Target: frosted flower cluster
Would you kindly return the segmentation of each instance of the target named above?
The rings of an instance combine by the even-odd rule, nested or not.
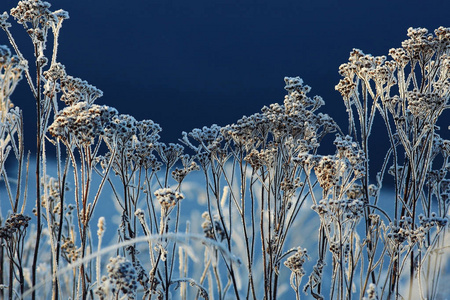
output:
[[[269,168],[274,166],[274,164],[276,160],[276,157],[278,150],[276,146],[275,148],[272,144],[267,147],[267,149],[262,149],[259,151],[255,149],[252,149],[243,160],[247,161],[254,169],[258,169],[264,166]]]
[[[159,139],[160,138],[159,133],[162,130],[159,124],[156,123],[151,120],[144,120],[136,122],[136,135],[134,139],[134,152],[133,159],[138,165],[148,169],[152,168],[159,171],[161,164],[156,158],[154,154],[152,153],[155,149]]]
[[[324,197],[333,191],[337,192],[343,195],[346,193],[351,193],[349,189],[356,186],[348,184],[349,180],[358,180],[366,173],[365,166],[366,159],[364,153],[359,147],[357,143],[353,141],[350,136],[345,136],[337,135],[334,143],[337,149],[335,155],[322,155],[304,154],[300,153],[298,157],[295,158],[295,162],[301,165],[308,174],[313,168],[317,179],[321,187],[324,191]]]
[[[21,24],[27,25],[29,22],[34,29],[38,24],[46,24],[52,20],[52,15],[49,9],[51,6],[49,2],[38,0],[22,0],[24,1],[19,1],[17,6],[11,10],[11,15],[16,18],[18,23]]]
[[[13,238],[16,234],[21,235],[26,229],[31,218],[25,215],[21,214],[11,214],[6,220],[4,224],[4,226],[0,227],[0,238],[4,239],[5,240],[9,240]]]
[[[220,149],[223,138],[221,134],[221,127],[216,124],[211,125],[213,126],[208,127],[204,126],[201,130],[197,128],[188,133],[186,132],[182,132],[183,137],[181,141],[187,145],[197,153],[201,152],[205,152],[209,153],[214,152],[219,149]],[[195,146],[190,142],[188,136],[197,142],[198,142],[198,146]]]
[[[180,157],[182,164],[183,167],[181,168],[176,167],[172,172],[172,177],[176,182],[181,183],[188,174],[193,171],[199,170],[200,168],[194,160],[195,158],[196,157],[192,157],[187,154],[184,154],[180,156]]]
[[[113,169],[115,173],[120,175],[127,167],[123,163],[129,164],[130,169],[134,169],[134,166],[141,167],[147,170],[153,170],[158,171],[162,164],[153,153],[156,151],[159,142],[161,127],[156,123],[151,120],[147,120],[137,121],[133,116],[122,114],[113,117],[111,121],[105,129],[104,136],[110,150],[104,157],[99,157],[103,168],[106,169],[108,162],[114,152],[114,158]]]
[[[43,75],[45,79],[44,90],[44,95],[52,99],[57,95],[55,94],[62,92],[60,99],[62,101],[68,106],[76,104],[80,102],[85,102],[89,105],[93,104],[96,99],[103,96],[103,92],[99,89],[85,81],[85,80],[67,75],[64,64],[54,62],[51,65],[48,70],[44,71]]]
[[[244,116],[234,124],[229,125],[222,128],[222,133],[226,140],[231,140],[237,148],[243,148],[249,152],[253,149],[257,149],[263,141],[273,138],[273,142],[280,142],[287,138],[296,146],[292,150],[295,152],[307,152],[320,146],[318,142],[325,134],[336,131],[337,125],[328,115],[314,112],[324,104],[323,98],[316,96],[312,98],[306,95],[310,90],[309,86],[303,84],[303,80],[298,77],[285,77],[286,86],[285,87],[288,93],[285,97],[283,106],[276,103],[262,108],[261,113],[257,113],[248,117]]]
[[[62,240],[61,249],[62,253],[61,254],[64,259],[66,259],[66,261],[70,263],[74,262],[81,257],[81,249],[76,246],[74,240],[70,237],[64,237],[63,235]]]
[[[55,31],[56,27],[60,27],[63,20],[69,18],[67,11],[59,10],[52,12],[48,9],[52,6],[48,2],[39,0],[23,0],[18,2],[18,4],[15,8],[11,9],[11,15],[16,19],[18,23],[24,26],[35,45],[40,45],[38,60],[44,65],[48,62],[42,52],[45,48],[45,44],[47,40],[47,33],[49,28],[51,28]]]
[[[90,105],[86,102],[80,102],[70,106],[68,106],[58,113],[53,124],[48,129],[51,135],[66,141],[73,138],[81,145],[90,145],[94,143],[94,139],[103,134],[105,129],[110,122],[113,116],[117,115],[117,110],[111,107],[103,105],[103,106],[94,104]]]
[[[320,200],[318,204],[311,206],[313,210],[323,217],[330,218],[334,221],[344,221],[348,219],[358,220],[359,218],[363,216],[364,201],[360,199],[348,199],[344,198],[342,199],[324,199]]]
[[[366,158],[364,152],[357,143],[353,141],[352,137],[348,136],[342,137],[341,135],[337,135],[334,143],[336,147],[337,151],[336,156],[341,160],[346,161],[353,171],[353,174],[357,177],[361,177],[366,172],[364,163],[366,162]]]
[[[304,264],[309,258],[306,247],[305,249],[304,247],[303,250],[300,246],[295,253],[289,257],[288,258],[284,263],[285,266],[290,269],[293,274],[294,272],[297,276],[301,276],[300,277],[305,275],[305,270],[303,266]]]
[[[158,143],[156,149],[156,150],[162,161],[166,166],[168,168],[172,168],[175,164],[182,156],[184,151],[184,147],[182,145],[174,143],[164,144],[166,143]]]
[[[302,155],[296,158],[296,162],[302,165],[307,172],[313,168],[318,181],[322,189],[327,193],[332,188],[338,185],[342,176],[347,172],[348,166],[344,161],[340,160],[337,156],[333,155],[322,156],[318,155]]]
[[[43,76],[45,80],[43,94],[50,99],[54,99],[57,95],[57,94],[61,92],[60,83],[58,83],[67,76],[64,64],[58,63],[53,63],[49,68],[49,69],[43,72]],[[61,97],[65,97],[64,95]]]
[[[448,217],[440,217],[434,212],[427,218],[423,213],[418,216],[420,226],[416,225],[413,225],[413,221],[411,217],[403,217],[399,220],[397,225],[394,223],[389,226],[390,230],[387,234],[387,236],[390,240],[396,244],[402,244],[406,241],[409,246],[413,246],[417,243],[422,243],[428,231],[429,231],[434,227],[441,229],[445,228],[448,224]]]
[[[103,276],[101,284],[96,291],[96,294],[102,299],[111,299],[115,297],[118,299],[119,295],[122,294],[127,298],[124,299],[136,299],[136,291],[138,286],[137,275],[136,271],[132,263],[125,258],[120,256],[116,256],[118,257],[111,258],[109,263],[107,266],[108,276]]]
[[[407,95],[408,103],[408,108],[414,116],[420,118],[424,118],[427,116],[432,116],[435,112],[439,113],[443,108],[446,103],[446,99],[442,97],[438,92],[420,92],[416,89],[412,90],[414,91],[409,91]]]
[[[123,114],[118,115],[114,115],[111,120],[105,128],[104,133],[105,138],[110,148],[116,148],[117,151],[116,156],[117,156],[116,163],[119,164],[125,159],[126,160],[134,161],[132,156],[134,155],[135,145],[135,137],[137,129],[136,124],[137,122],[135,118],[129,115]],[[120,172],[120,168],[116,167],[116,172]]]
[[[439,228],[445,228],[448,224],[448,218],[446,217],[439,217],[435,212],[431,212],[430,217],[427,217],[422,214],[418,216],[421,226],[428,229],[428,228],[436,226]]]
[[[154,194],[156,197],[162,208],[166,211],[175,206],[180,200],[184,199],[184,197],[181,193],[173,191],[172,189],[168,188],[162,188],[155,191]]]
[[[65,76],[61,78],[60,88],[63,94],[61,97],[61,101],[64,101],[66,105],[73,105],[79,102],[86,102],[91,105],[97,98],[102,97],[103,92],[94,86],[89,84],[87,81],[77,78],[70,76]],[[51,69],[52,73],[54,73],[50,75],[61,77],[63,70],[59,67]],[[61,74],[57,74],[59,70]]]
[[[402,46],[405,50],[409,57],[416,60],[423,59],[425,62],[431,59],[435,51],[439,51],[445,49],[450,43],[449,39],[450,35],[450,28],[446,28],[441,26],[434,31],[435,35],[429,33],[426,28],[408,28],[407,35],[409,39],[402,42]]]

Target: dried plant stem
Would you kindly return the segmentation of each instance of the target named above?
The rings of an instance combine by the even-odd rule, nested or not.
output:
[[[42,117],[43,113],[41,110],[42,106],[41,99],[41,69],[40,62],[36,61],[36,84],[37,88],[35,93],[34,93],[36,101],[37,113],[37,134],[36,157],[36,193],[37,225],[36,239],[32,267],[32,283],[34,287],[36,284],[36,273],[39,249],[40,245],[40,240],[42,231],[41,212],[41,191],[40,187],[41,181],[41,165],[42,145],[44,128],[42,128]],[[34,48],[35,57],[39,56],[38,46],[39,45],[35,44]],[[36,295],[33,290],[32,296],[32,300],[36,300]],[[33,89],[33,85],[29,85]]]

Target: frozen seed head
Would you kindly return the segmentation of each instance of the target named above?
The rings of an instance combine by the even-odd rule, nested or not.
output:
[[[54,11],[53,14],[59,21],[67,19],[69,19],[69,14],[68,12],[61,9]]]
[[[45,79],[49,80],[54,81],[60,80],[65,78],[66,76],[65,66],[60,63],[53,63],[48,70],[43,73]]]
[[[193,171],[201,169],[193,159],[196,157],[190,157],[189,155],[185,154],[181,156],[181,160],[184,167],[180,169],[176,167],[174,171],[172,171],[172,178],[179,183],[181,183],[188,174]]]
[[[184,197],[181,193],[173,191],[172,189],[168,188],[162,188],[154,192],[154,194],[159,202],[162,208],[166,210],[166,211],[175,206],[180,200],[184,199]]]
[[[100,217],[98,221],[97,227],[98,227],[97,235],[99,236],[103,236],[104,233],[106,229],[105,223],[105,219],[104,217]]]
[[[251,151],[244,159],[246,161],[252,166],[252,168],[256,170],[264,166],[268,168],[272,167],[275,161],[277,152],[277,148],[273,147],[274,148],[263,149],[260,151],[253,149]]]
[[[7,240],[9,240],[13,238],[14,234],[21,234],[25,231],[28,226],[29,222],[31,218],[25,215],[21,214],[11,214],[6,220],[4,226],[0,227],[0,238]]]
[[[26,27],[28,22],[33,27],[35,27],[39,24],[46,24],[54,19],[52,14],[49,9],[51,5],[47,2],[39,0],[22,0],[24,1],[19,1],[17,6],[10,11],[11,15],[16,19],[18,23],[22,24]]]
[[[158,171],[162,164],[153,153],[159,148],[160,144],[159,139],[160,137],[158,133],[161,131],[161,127],[157,124],[150,120],[137,121],[134,117],[124,114],[112,117],[112,121],[105,126],[104,135],[106,141],[112,148],[116,148],[115,161],[117,162],[112,166],[119,175],[120,171],[116,168],[122,164],[122,156],[126,158],[127,163],[134,164],[145,169],[151,169]],[[111,153],[105,156],[106,162],[109,160]]]
[[[11,27],[11,23],[7,22],[8,18],[9,18],[9,14],[8,16],[7,12],[2,12],[4,13],[0,15],[0,27],[4,29],[9,28],[7,27]]]
[[[113,116],[111,120],[107,125],[104,130],[104,136],[108,142],[109,145],[113,145],[117,147],[117,160],[120,161],[120,156],[124,155],[131,161],[138,161],[139,159],[135,157],[135,148],[140,141],[136,138],[136,130],[137,132],[136,124],[137,122],[133,116],[122,114]]]
[[[105,290],[105,287],[109,288],[113,294],[118,295],[122,293],[128,297],[128,299],[135,299],[138,284],[137,277],[137,273],[132,263],[125,258],[120,256],[114,258],[110,258],[109,264],[107,265],[108,277],[104,279],[102,286],[104,286],[103,290]]]
[[[406,51],[411,59],[420,59],[421,54],[423,59],[428,60],[431,56],[433,51],[437,45],[433,38],[432,34],[429,34],[427,28],[414,28],[410,27],[407,31],[407,35],[409,39],[402,42],[402,46]]]
[[[90,105],[86,102],[80,102],[76,104],[65,108],[59,112],[54,121],[50,126],[48,130],[55,137],[65,140],[69,139],[70,137],[74,137],[81,144],[88,145],[93,143],[95,138],[104,133],[104,129],[110,122],[113,116],[117,114],[117,110],[108,106]]]
[[[303,84],[303,80],[299,77],[298,76],[296,77],[285,77],[284,80],[286,85],[285,86],[285,90],[291,93],[295,91],[305,94],[309,92],[312,89],[308,86]]]
[[[178,160],[180,159],[183,154],[184,148],[182,145],[173,143],[166,144],[164,143],[158,143],[156,150],[161,159],[164,163],[169,168],[173,167]]]
[[[334,156],[323,156],[318,162],[314,169],[316,176],[320,185],[324,190],[328,190],[338,184],[340,178],[342,162]]]
[[[305,248],[298,247],[296,252],[287,259],[284,263],[285,266],[291,270],[291,272],[297,274],[295,275],[301,276],[305,275],[305,271],[303,267],[304,263],[308,260],[309,260],[309,257],[307,253],[307,249]]]
[[[81,249],[76,247],[73,240],[71,238],[63,237],[62,238],[62,243],[61,247],[62,255],[68,262],[73,262],[77,260],[80,257],[81,253]]]
[[[354,91],[356,87],[356,85],[349,77],[345,77],[345,78],[340,80],[339,83],[335,87],[336,90],[341,93],[342,97],[345,99],[349,99],[349,98]]]
[[[181,140],[183,143],[196,152],[205,152],[209,153],[217,151],[221,148],[221,143],[223,139],[221,132],[221,127],[215,124],[210,127],[205,126],[201,129],[197,128],[193,129],[190,133],[184,132],[182,133],[183,137]],[[197,142],[198,146],[193,145],[189,139],[190,137]]]
[[[61,97],[61,101],[63,101],[68,105],[73,105],[79,102],[86,102],[90,105],[98,98],[103,96],[103,92],[99,89],[94,86],[89,84],[87,81],[77,78],[70,76],[61,77],[61,84],[60,84],[63,94]],[[62,67],[56,67],[59,69]],[[64,74],[58,74],[60,76]],[[60,73],[63,71],[59,71]]]
[[[440,113],[446,103],[446,99],[442,97],[439,93],[435,92],[426,92],[422,93],[415,89],[407,93],[408,108],[415,117],[423,119],[427,117],[430,117],[437,112]]]
[[[134,214],[139,220],[144,219],[145,215],[144,211],[141,209],[136,209],[135,213]]]

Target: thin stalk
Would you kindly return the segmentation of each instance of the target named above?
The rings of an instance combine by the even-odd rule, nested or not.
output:
[[[36,207],[37,211],[36,238],[33,260],[32,265],[32,285],[35,286],[36,284],[36,276],[41,234],[42,234],[41,207],[41,187],[40,183],[41,177],[41,171],[40,166],[41,162],[42,142],[42,136],[43,128],[41,128],[42,113],[41,108],[41,68],[40,64],[38,60],[36,60],[36,76],[37,74],[36,82],[37,90],[34,95],[35,95],[37,108],[37,134],[36,157]],[[38,45],[34,44],[34,49],[36,59],[39,56],[38,51]],[[32,300],[36,300],[36,294],[34,289],[32,295]]]

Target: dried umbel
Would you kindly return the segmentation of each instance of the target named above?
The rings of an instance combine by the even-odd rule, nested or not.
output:
[[[162,162],[165,164],[168,169],[172,168],[178,160],[182,157],[184,149],[183,145],[172,143],[167,144],[163,143],[158,143],[156,149],[157,152],[160,157]]]
[[[268,147],[268,149],[264,149],[260,151],[253,149],[247,155],[244,159],[246,161],[252,166],[252,168],[256,170],[264,166],[268,168],[273,167],[274,164],[276,160],[276,156],[278,149],[274,147]]]
[[[172,177],[176,182],[181,183],[188,174],[193,171],[199,170],[200,168],[194,160],[194,157],[190,157],[189,155],[185,154],[181,156],[181,159],[183,167],[184,168],[178,169],[180,168],[175,168],[175,169],[172,173]]]
[[[433,117],[434,113],[438,113],[442,111],[446,102],[446,98],[441,95],[438,91],[428,92],[420,92],[416,89],[412,90],[414,91],[409,91],[407,94],[408,109],[410,110],[412,115],[418,118],[425,118],[429,116]],[[447,91],[444,92],[447,93]]]
[[[283,106],[277,103],[262,108],[261,113],[254,114],[248,117],[244,117],[236,122],[236,124],[229,125],[222,128],[222,134],[228,140],[232,140],[237,147],[243,147],[248,151],[257,148],[261,142],[272,138],[275,142],[279,142],[287,138],[293,138],[295,143],[298,140],[304,141],[303,148],[310,150],[317,148],[319,146],[318,142],[325,134],[336,131],[337,126],[333,120],[328,115],[320,113],[316,114],[315,111],[325,103],[322,98],[318,96],[310,97],[306,95],[310,90],[309,86],[303,84],[303,80],[298,77],[286,77],[285,82],[288,93],[285,97]]]
[[[138,121],[130,115],[121,114],[112,117],[111,121],[105,128],[104,135],[109,151],[105,156],[99,158],[103,169],[106,169],[113,153],[114,155],[112,167],[115,173],[121,176],[125,170],[133,170],[137,167],[147,170],[159,171],[162,164],[153,153],[156,152],[159,142],[161,127],[156,123],[151,120],[146,120]],[[126,175],[131,177],[131,174]]]
[[[76,260],[80,258],[81,254],[81,249],[76,246],[72,238],[73,237],[62,237],[61,249],[62,253],[61,254],[64,259],[66,259],[67,262],[71,263],[76,261]]]
[[[16,19],[19,24],[23,24],[27,28],[30,24],[32,28],[36,28],[40,25],[45,25],[54,20],[51,12],[49,9],[51,5],[47,2],[39,0],[24,0],[19,2],[16,8],[11,9],[11,15]]]
[[[303,266],[304,264],[309,258],[307,251],[306,247],[305,249],[299,247],[295,253],[289,257],[288,258],[284,263],[285,266],[290,269],[292,273],[294,273],[298,276],[303,276],[306,274]]]
[[[205,126],[201,129],[195,128],[190,133],[182,132],[183,138],[181,141],[187,145],[197,153],[205,152],[208,153],[213,153],[221,148],[221,142],[223,141],[223,137],[221,134],[221,127],[215,124],[210,127]],[[194,139],[200,145],[195,146],[190,142],[188,137]]]
[[[97,288],[96,293],[101,299],[111,299],[114,297],[118,298],[120,294],[123,294],[126,299],[136,299],[136,291],[138,286],[137,275],[136,271],[132,263],[125,258],[120,256],[114,258],[110,258],[110,262],[107,266],[108,276],[103,277],[101,285]]]
[[[102,106],[94,104],[90,105],[86,102],[79,102],[79,103],[66,107],[56,115],[54,123],[49,126],[48,130],[53,136],[66,141],[73,139],[80,145],[89,145],[93,143],[96,138],[103,134],[105,129],[112,119],[117,113],[116,109],[104,105]]]
[[[4,226],[0,227],[0,238],[3,239],[7,241],[13,238],[15,234],[17,234],[21,235],[26,229],[31,218],[25,215],[21,214],[11,214],[6,220]]]
[[[42,52],[45,48],[45,44],[47,40],[47,33],[50,28],[52,28],[56,34],[60,27],[63,20],[69,18],[67,11],[59,10],[52,12],[48,9],[52,6],[48,2],[39,0],[22,0],[24,1],[19,1],[17,6],[11,10],[11,15],[16,19],[18,23],[23,25],[35,45],[39,45],[39,51],[41,55],[37,58],[41,61],[42,65],[46,64],[46,59]]]
[[[162,208],[166,211],[167,211],[175,206],[180,200],[184,199],[184,197],[181,193],[173,191],[172,189],[168,188],[163,188],[153,192],[156,197]]]
[[[103,92],[94,86],[89,84],[88,82],[79,78],[75,78],[71,76],[64,76],[65,74],[64,70],[60,65],[56,65],[51,67],[48,73],[44,73],[44,75],[51,76],[52,79],[60,78],[60,87],[63,94],[59,100],[66,102],[64,103],[69,106],[76,104],[79,102],[87,102],[90,106],[98,98],[102,97]]]

